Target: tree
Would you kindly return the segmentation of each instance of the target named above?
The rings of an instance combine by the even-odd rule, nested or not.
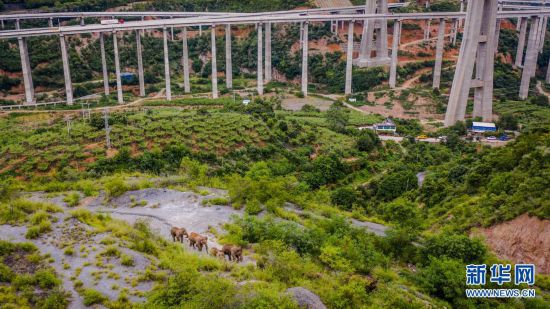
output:
[[[420,221],[420,212],[418,206],[414,203],[403,198],[399,198],[384,205],[383,208],[383,213],[382,217],[386,220],[394,223],[402,227],[412,228],[419,227]]]
[[[384,175],[378,186],[377,191],[377,196],[381,197],[384,200],[388,201],[393,199],[399,196],[403,193],[410,190],[415,189],[419,186],[417,180],[415,173],[411,170],[402,170],[400,171],[395,171],[389,174]]]
[[[327,184],[332,183],[341,178],[346,174],[347,167],[341,162],[339,157],[333,155],[331,156],[321,156],[316,159],[312,164],[309,170],[303,177],[306,183],[308,183],[311,188],[315,189]]]
[[[362,130],[358,137],[356,141],[356,146],[358,150],[363,151],[370,151],[374,149],[378,146],[380,145],[380,140],[378,136],[373,131],[369,130]]]
[[[465,235],[441,234],[428,238],[423,249],[423,253],[426,259],[433,258],[440,258],[444,257],[457,259],[461,260],[465,263],[481,263],[485,258],[487,251],[486,247],[480,239],[476,238],[471,239]]]
[[[539,95],[532,97],[530,100],[530,102],[536,105],[544,107],[548,107],[549,105],[549,100],[547,96],[543,95]]]
[[[350,210],[357,199],[357,195],[356,191],[349,187],[341,187],[332,192],[331,197],[331,202],[335,205],[339,206],[347,210]]]
[[[329,109],[326,114],[326,121],[330,129],[337,132],[344,132],[347,125],[350,117],[349,112],[344,106],[342,102],[338,101],[333,103]]]
[[[438,259],[432,258],[428,266],[420,270],[419,275],[420,285],[427,291],[434,296],[453,302],[457,299],[463,297],[465,288],[465,268],[462,261],[446,258]]]
[[[497,123],[497,125],[500,129],[509,130],[515,130],[518,128],[518,124],[517,120],[513,114],[507,113],[509,114],[503,114],[499,119]]]

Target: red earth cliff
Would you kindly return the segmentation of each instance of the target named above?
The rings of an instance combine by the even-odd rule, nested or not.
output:
[[[481,229],[475,233],[484,236],[488,245],[491,249],[499,258],[509,260],[515,263],[531,263],[536,265],[536,273],[550,274],[550,220],[544,220],[524,214],[512,220],[487,228]]]

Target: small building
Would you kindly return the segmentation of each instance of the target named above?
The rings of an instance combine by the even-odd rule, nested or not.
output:
[[[474,122],[473,121],[471,130],[472,130],[473,133],[495,132],[497,131],[496,126],[494,123],[482,122]]]
[[[383,121],[385,122],[375,124],[373,125],[373,129],[377,132],[391,133],[394,134],[396,133],[396,124],[390,119],[388,118]]]

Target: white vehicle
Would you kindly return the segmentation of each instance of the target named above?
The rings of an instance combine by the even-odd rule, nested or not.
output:
[[[249,99],[245,99],[242,101],[243,105],[247,105],[252,101]]]
[[[355,98],[349,98],[348,101],[351,102],[357,102],[357,99]]]
[[[101,24],[104,25],[116,24],[120,24],[123,23],[123,20],[113,19],[103,19],[105,20],[101,20]]]

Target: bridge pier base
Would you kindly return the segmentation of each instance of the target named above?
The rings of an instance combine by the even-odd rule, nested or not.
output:
[[[212,96],[213,98],[217,98],[219,97],[218,90],[217,69],[217,63],[216,42],[216,26],[212,24],[211,31],[211,54],[212,58],[211,60],[212,74],[211,72],[212,78]]]
[[[271,23],[266,23],[265,34],[265,79],[266,83],[267,83],[271,82],[272,78],[272,51],[271,46],[272,34],[271,36],[272,27]]]
[[[539,23],[540,17],[534,16],[531,20],[531,25],[529,33],[528,43],[525,58],[522,74],[522,78],[520,83],[519,98],[524,101],[528,96],[530,80],[535,74],[536,64],[538,53],[538,43],[537,37],[539,34]]]
[[[393,33],[392,46],[391,63],[390,68],[389,85],[392,89],[396,87],[397,70],[398,58],[398,52],[401,33],[401,21],[397,19],[394,23]]]
[[[352,75],[353,57],[354,31],[354,22],[353,20],[348,23],[347,49],[346,54],[346,61],[345,84],[345,94],[348,95],[352,93]]]
[[[435,61],[433,73],[433,82],[432,89],[440,89],[441,72],[443,55],[444,46],[445,24],[445,19],[441,18],[439,21],[438,34],[437,38],[436,47]]]
[[[72,85],[70,73],[69,61],[66,46],[65,36],[61,33],[60,37],[61,57],[62,55],[63,70],[64,74],[65,86],[67,105],[73,105],[73,100]]]
[[[491,121],[492,117],[492,101],[494,58],[494,40],[496,23],[497,7],[497,0],[481,0],[477,1],[470,1],[468,5],[464,32],[458,61],[456,67],[445,118],[445,126],[452,126],[458,121],[464,121],[470,88],[475,87],[474,116],[482,116],[484,121]],[[474,65],[476,69],[476,78],[472,80]]]
[[[119,104],[120,104],[124,103],[123,98],[122,88],[121,73],[119,55],[118,49],[117,34],[114,30],[113,33],[113,38],[114,52],[115,72],[116,76],[117,94],[117,99]]]
[[[523,61],[523,57],[526,34],[527,28],[527,18],[519,18],[518,21],[519,33],[517,49],[516,53],[516,57],[514,65],[516,67],[522,67]]]
[[[136,33],[136,51],[138,70],[139,91],[139,95],[142,97],[146,96],[145,95],[144,80],[144,73],[142,55],[141,34],[141,30],[136,30],[135,35]]]
[[[308,27],[309,23],[305,22],[304,24],[303,22],[302,55],[302,65],[301,86],[301,90],[305,97],[306,96],[308,95]]]
[[[168,42],[168,36],[167,29],[165,26],[163,29],[163,44],[164,60],[165,82],[165,88],[166,100],[171,101],[171,89],[170,70],[169,63]]]
[[[225,42],[226,64],[226,86],[229,90],[233,88],[232,75],[232,41],[231,26],[232,25],[228,24],[225,27]]]
[[[18,37],[18,41],[21,63],[23,79],[25,94],[25,104],[32,104],[35,102],[34,93],[34,89],[32,77],[32,69],[30,63],[26,38]]]
[[[263,27],[261,23],[257,24],[257,91],[259,95],[263,95],[264,89],[263,84],[264,80],[263,71],[263,46],[262,42],[263,38],[263,30],[262,32]]]
[[[186,93],[190,93],[190,86],[189,65],[189,55],[187,38],[188,34],[187,31],[187,27],[183,27],[182,32],[183,32],[182,39],[182,62],[183,70],[184,88],[184,92]]]
[[[104,93],[107,97],[108,96],[110,92],[109,83],[109,78],[106,61],[105,47],[104,42],[104,34],[99,32],[100,49],[102,65],[103,80],[104,86]]]

